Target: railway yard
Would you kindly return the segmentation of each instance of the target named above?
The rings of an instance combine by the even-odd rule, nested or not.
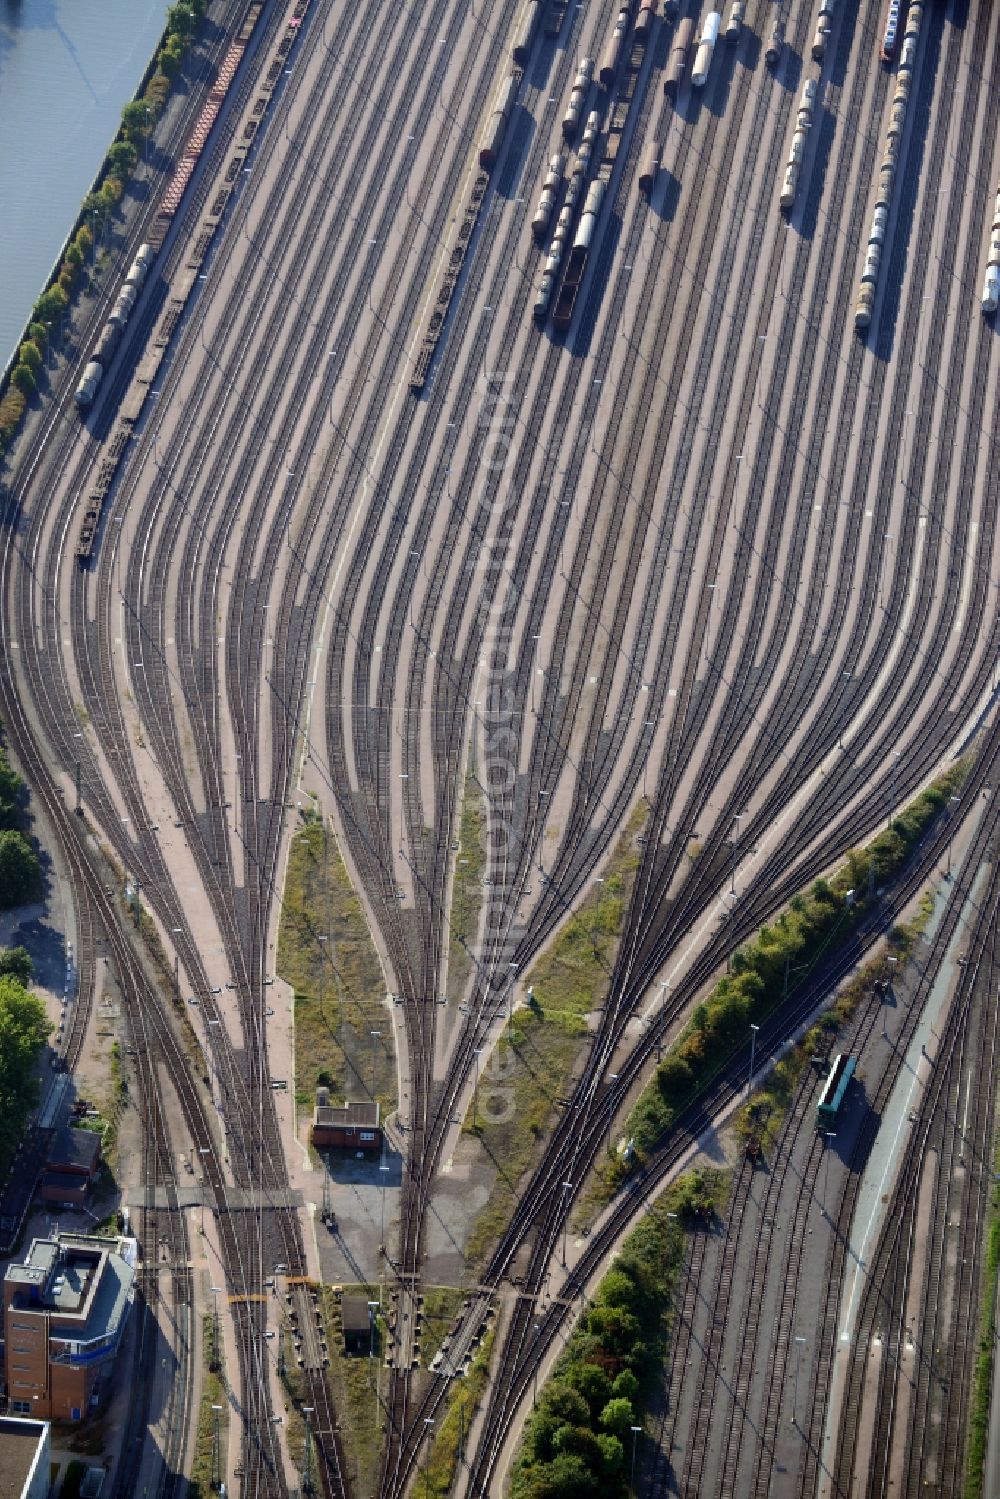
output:
[[[4,465],[0,717],[71,896],[76,1002],[54,1042],[71,1077],[88,1056],[95,1012],[112,979],[139,1150],[118,1182],[142,1249],[124,1412],[104,1494],[186,1495],[206,1404],[204,1330],[223,1366],[226,1437],[211,1453],[213,1488],[252,1498],[431,1495],[946,1496],[1000,1492],[1000,1413],[989,1400],[995,1295],[998,879],[1000,371],[1000,8],[975,0],[748,0],[701,13],[665,0],[335,6],[327,0],[214,0],[185,82],[117,222],[102,292],[74,314],[73,349]],[[569,1425],[534,1471],[520,1441],[629,1233],[694,1166],[715,1182],[714,1210],[685,1225],[662,1360],[598,1442]],[[302,985],[283,973],[296,842],[319,823],[327,880],[333,847],[381,977],[374,997],[345,990],[340,929],[319,907],[296,915],[353,1015],[342,1086],[305,1052]],[[807,960],[776,963],[776,1005],[753,999],[727,1049],[659,1137],[633,1154],[633,1124],[672,1050],[707,1026],[705,1001],[810,893],[841,913]],[[380,1157],[320,1156],[307,1139],[319,1082],[386,1106]],[[373,1327],[364,1359],[334,1358],[321,1281],[362,1287]],[[780,1063],[787,1093],[771,1117],[752,1101]],[[912,836],[902,814],[932,784],[937,812]],[[835,1036],[816,1023],[853,984]],[[891,874],[861,850],[894,848]]]

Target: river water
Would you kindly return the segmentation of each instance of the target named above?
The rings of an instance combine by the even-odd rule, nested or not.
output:
[[[0,370],[8,359],[116,129],[122,107],[134,93],[162,31],[168,0],[0,0]]]

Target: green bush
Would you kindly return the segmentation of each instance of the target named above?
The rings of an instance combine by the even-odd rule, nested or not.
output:
[[[138,154],[136,147],[130,140],[121,139],[114,142],[108,151],[107,160],[110,172],[118,178],[124,180],[132,170],[137,162]]]
[[[181,1],[169,7],[167,13],[167,24],[168,34],[188,42],[193,36],[198,24],[198,15],[192,6]]]
[[[39,861],[34,851],[22,833],[12,828],[0,832],[0,909],[6,910],[37,899],[41,893],[41,877]]]
[[[7,442],[17,429],[22,419],[27,404],[25,396],[18,390],[10,387],[0,402],[0,437]]]
[[[25,987],[30,983],[33,970],[31,958],[24,946],[17,946],[0,952],[0,978],[7,977],[12,977]]]
[[[150,127],[153,122],[151,113],[145,101],[133,99],[124,106],[121,113],[122,129],[127,140],[133,142],[142,140],[148,133]]]
[[[37,382],[33,372],[26,364],[20,363],[14,367],[11,377],[11,382],[20,393],[28,398],[35,394],[37,389]]]
[[[21,364],[27,366],[36,376],[42,365],[42,357],[35,343],[29,341],[22,344],[19,351],[19,359]]]
[[[99,190],[87,195],[82,204],[81,213],[88,221],[94,219],[101,224],[109,214],[111,205]],[[80,234],[85,226],[81,226],[77,236],[78,240]]]
[[[25,798],[25,787],[21,778],[11,766],[5,750],[0,744],[0,828],[15,828],[20,826],[22,821],[22,810]]]
[[[5,1173],[21,1139],[26,1120],[38,1096],[38,1081],[34,1064],[38,1053],[52,1029],[42,1002],[13,977],[1,977],[0,982],[0,1174]]]
[[[35,305],[35,316],[39,322],[50,325],[59,319],[68,305],[69,300],[65,291],[59,285],[54,285],[46,290],[38,299]]]
[[[170,94],[170,80],[162,71],[153,75],[145,91],[145,98],[159,114]]]
[[[680,1179],[647,1214],[632,1232],[597,1289],[593,1303],[581,1319],[527,1423],[512,1482],[512,1499],[576,1499],[580,1495],[600,1494],[602,1499],[622,1499],[629,1492],[624,1472],[626,1450],[632,1451],[632,1427],[641,1424],[645,1405],[663,1363],[668,1343],[670,1309],[686,1241],[678,1217],[690,1201],[713,1201],[711,1184],[698,1172]]]

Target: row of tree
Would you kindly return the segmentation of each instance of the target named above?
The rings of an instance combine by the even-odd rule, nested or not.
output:
[[[0,956],[0,1178],[6,1177],[21,1140],[28,1117],[39,1097],[39,1082],[36,1065],[38,1055],[52,1029],[41,1000],[25,988],[30,973],[30,961],[23,949],[14,949]]]
[[[760,1023],[784,1001],[791,985],[822,959],[833,942],[842,942],[871,905],[884,884],[898,874],[933,820],[941,813],[965,775],[964,765],[950,770],[922,794],[864,849],[849,851],[844,864],[830,880],[817,880],[807,894],[796,896],[773,924],[762,927],[753,942],[733,955],[730,972],[718,982],[660,1066],[634,1108],[626,1129],[636,1145],[631,1161],[618,1160],[613,1169],[622,1176],[642,1161],[673,1123],[676,1117],[729,1061],[735,1050],[746,1044],[751,1023]]]
[[[37,853],[24,833],[26,797],[24,783],[11,766],[4,750],[0,745],[0,909],[6,910],[38,899],[42,892],[42,874]]]
[[[681,1222],[703,1218],[712,1198],[702,1174],[694,1172],[680,1180],[629,1236],[570,1340],[527,1425],[513,1479],[512,1499],[584,1499],[590,1495],[619,1499],[630,1493],[638,1446],[637,1439],[651,1388],[662,1370],[668,1335],[668,1314],[685,1243]]]
[[[166,102],[175,75],[207,9],[207,0],[181,0],[169,8],[155,70],[141,99],[134,99],[123,107],[121,127],[106,156],[98,189],[88,194],[82,204],[79,225],[56,276],[35,303],[31,326],[0,402],[0,453],[4,452],[18,430],[29,400],[36,394],[47,347],[53,329],[66,314],[93,248],[95,233],[114,212],[123,195],[127,181],[135,167],[144,142]]]

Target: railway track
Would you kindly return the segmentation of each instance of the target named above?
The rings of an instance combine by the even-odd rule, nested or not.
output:
[[[836,312],[866,215],[866,172],[887,90],[883,77],[852,66],[877,26],[873,10],[842,18],[823,95],[839,133],[830,182],[812,182],[803,208],[816,233],[820,200],[838,231],[791,237],[773,207],[792,104],[739,53],[720,60],[703,108],[676,118],[658,98],[652,48],[608,194],[614,228],[592,258],[568,348],[540,340],[527,326],[534,271],[523,256],[531,197],[575,59],[562,47],[527,72],[527,104],[540,123],[530,138],[517,126],[493,177],[425,399],[403,396],[410,329],[447,241],[450,210],[510,39],[442,0],[423,14],[319,13],[305,25],[294,67],[308,80],[278,97],[214,258],[116,492],[96,571],[64,582],[65,527],[94,458],[85,440],[57,455],[66,475],[28,535],[38,576],[60,580],[46,598],[25,571],[15,635],[40,728],[64,767],[75,753],[78,685],[87,720],[87,813],[141,887],[201,1004],[235,1183],[279,1194],[287,1180],[269,1073],[264,992],[287,818],[305,773],[322,785],[398,995],[408,1063],[408,1166],[395,1275],[416,1291],[437,1164],[478,1050],[531,958],[579,898],[660,755],[628,928],[574,1101],[573,1127],[559,1125],[488,1273],[496,1286],[526,1242],[536,1286],[571,1209],[560,1181],[579,1182],[636,1077],[722,957],[937,766],[982,696],[998,641],[987,554],[965,565],[995,515],[995,484],[978,493],[993,351],[978,320],[969,403],[941,403],[940,380],[960,388],[969,344],[911,319],[897,332],[887,303],[871,354],[839,340]],[[492,865],[467,1018],[441,1066],[438,1020],[458,782],[469,749],[484,759],[494,714],[510,705],[512,778],[487,775]],[[258,1286],[270,1260],[305,1268],[301,1227],[275,1199],[254,1221],[218,1206],[237,1288]],[[406,1372],[393,1371],[383,1492],[402,1492],[433,1409]],[[637,155],[647,134],[667,141],[665,164],[684,187],[676,219],[655,224],[633,191]],[[207,942],[196,932],[147,802],[152,773],[184,834],[183,860],[205,896]],[[505,1331],[484,1473],[527,1369],[533,1335],[519,1313]],[[607,1075],[629,1019],[696,933],[702,946],[613,1082]],[[932,187],[944,185],[951,114],[941,109],[912,174],[921,241],[935,230]],[[920,121],[966,56],[948,16],[929,26]],[[258,1323],[245,1311],[239,1330],[250,1434],[270,1420]],[[501,390],[509,410],[510,463],[488,469],[490,426]],[[573,15],[573,45],[597,46],[614,9],[607,3]],[[922,297],[942,276],[928,257],[908,270],[900,247],[892,273]],[[281,1492],[276,1448],[244,1448],[248,1471]],[[904,466],[912,490],[928,494],[926,521],[899,504],[894,485]],[[957,690],[911,706],[918,678],[952,674]],[[62,670],[61,600],[71,600],[73,675]],[[975,259],[953,210],[944,255]],[[741,897],[724,928],[711,916],[738,873]],[[803,811],[779,848],[772,831],[797,796]],[[506,591],[517,600],[501,635],[489,624]],[[210,997],[224,961],[235,1000]],[[725,236],[703,207],[720,187]],[[800,49],[811,18],[796,11],[790,41]],[[469,64],[449,90],[455,56]],[[990,131],[977,115],[982,161]]]
[[[991,1147],[995,1102],[988,1066],[996,1055],[998,1022],[993,968],[997,890],[992,874],[982,891],[961,976],[886,1221],[861,1295],[841,1421],[833,1492],[853,1492],[857,1482],[866,1494],[887,1493],[890,1483],[909,1494],[928,1485],[944,1494],[963,1478],[971,1359],[964,1368],[960,1353],[976,1338],[984,1214],[992,1177]],[[968,899],[986,851],[996,845],[997,818],[991,815],[956,878],[955,907]],[[875,1339],[881,1349],[874,1396],[862,1402]],[[870,1471],[860,1477],[855,1471],[851,1437],[869,1453]],[[963,1074],[969,1076],[969,1112],[961,1113],[960,1084]],[[909,1291],[915,1281],[921,1293],[916,1309],[920,1330],[916,1333]],[[874,1404],[873,1431],[860,1430],[862,1412]],[[920,1201],[920,1190],[930,1180],[929,1219]],[[955,1353],[942,1363],[942,1351],[952,1340]],[[960,1230],[953,1251],[947,1243],[955,1226]]]

